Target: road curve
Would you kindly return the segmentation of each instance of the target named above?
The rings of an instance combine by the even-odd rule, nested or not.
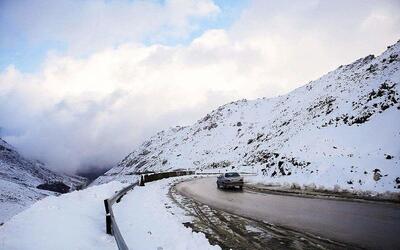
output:
[[[240,191],[220,190],[216,188],[216,177],[212,178],[201,178],[180,183],[176,187],[180,193],[212,207],[235,214],[255,219],[309,233],[333,240],[342,242],[369,249],[400,249],[400,206],[395,204],[383,204],[309,198],[249,192],[250,191]]]

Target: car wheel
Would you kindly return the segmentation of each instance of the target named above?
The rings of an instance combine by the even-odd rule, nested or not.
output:
[[[239,186],[239,190],[243,190],[243,186]]]

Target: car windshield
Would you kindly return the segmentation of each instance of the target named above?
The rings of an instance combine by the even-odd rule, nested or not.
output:
[[[237,173],[227,173],[226,172],[225,177],[239,177],[239,174]]]

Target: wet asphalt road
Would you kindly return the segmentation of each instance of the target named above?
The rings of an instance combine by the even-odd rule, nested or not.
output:
[[[183,194],[209,206],[235,214],[291,228],[303,232],[309,233],[333,240],[369,249],[400,249],[400,205],[381,203],[369,203],[335,200],[319,199],[257,193],[247,191],[219,190],[216,186],[216,177],[211,178],[204,178],[183,182],[177,185],[177,190]]]

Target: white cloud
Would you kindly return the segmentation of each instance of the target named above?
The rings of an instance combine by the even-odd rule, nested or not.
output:
[[[185,37],[198,28],[195,21],[215,16],[220,11],[218,6],[214,4],[212,0],[177,0],[155,1],[131,0],[113,1],[80,1],[60,0],[54,1],[42,0],[14,1],[7,2],[2,6],[6,9],[6,13],[2,13],[5,21],[15,24],[18,31],[34,42],[58,41],[67,44],[70,54],[79,54],[92,52],[129,41],[140,41],[148,38],[154,41]]]
[[[52,168],[73,171],[82,166],[113,164],[134,148],[136,144],[157,131],[174,125],[189,124],[217,106],[236,99],[272,96],[285,93],[344,63],[348,63],[362,56],[383,51],[385,46],[395,42],[400,36],[399,27],[398,4],[390,2],[339,2],[335,4],[327,1],[292,2],[288,5],[266,1],[254,1],[230,29],[209,30],[187,45],[167,46],[157,45],[147,46],[136,42],[127,42],[116,47],[112,46],[99,50],[82,59],[70,56],[49,55],[40,72],[32,75],[19,73],[13,66],[0,75],[0,123],[7,133],[7,139],[27,154],[47,161]],[[185,21],[187,16],[202,16],[217,12],[218,8],[210,1],[190,2],[171,1],[161,8],[174,10],[159,15],[179,30],[187,30],[190,22]],[[99,34],[115,34],[121,38],[125,29],[115,31],[101,30],[95,37],[103,42]],[[144,18],[142,25],[152,27],[153,20]],[[140,8],[149,8],[148,3],[140,2]],[[82,32],[71,33],[69,40]],[[182,7],[178,14],[173,12]]]

